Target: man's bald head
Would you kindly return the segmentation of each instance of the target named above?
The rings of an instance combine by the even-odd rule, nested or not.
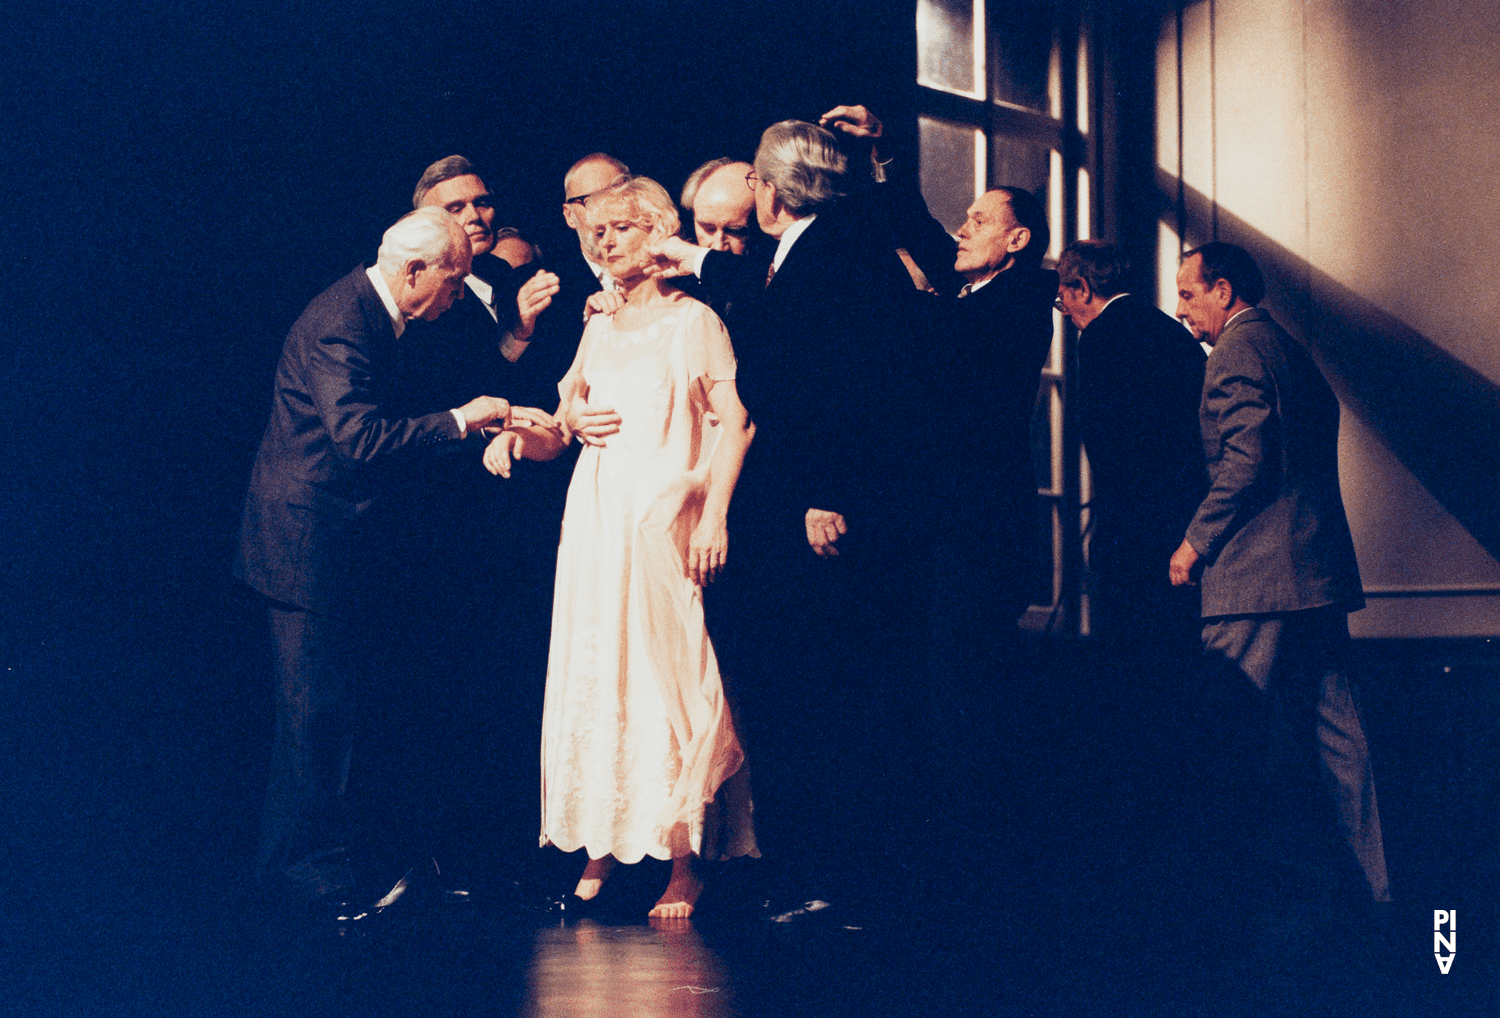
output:
[[[752,165],[742,162],[731,162],[716,169],[705,177],[697,190],[692,209],[697,242],[702,246],[736,254],[743,254],[752,231],[755,212],[754,194],[747,184],[746,175],[752,172]]]
[[[628,167],[619,160],[605,153],[597,152],[583,157],[573,164],[564,177],[565,200],[563,212],[566,223],[578,234],[581,248],[586,256],[597,263],[599,259],[592,228],[588,223],[586,213],[587,198],[608,188],[621,178],[630,176]]]

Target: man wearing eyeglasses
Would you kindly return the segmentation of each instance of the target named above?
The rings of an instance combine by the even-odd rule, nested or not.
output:
[[[629,167],[608,153],[596,152],[582,157],[571,166],[564,176],[565,199],[562,208],[564,222],[578,237],[578,248],[566,243],[558,246],[559,254],[548,254],[547,266],[558,278],[560,286],[534,340],[535,353],[540,354],[538,367],[552,383],[549,406],[556,402],[555,383],[564,376],[570,367],[583,331],[585,305],[589,297],[600,290],[613,288],[613,283],[603,267],[593,232],[587,221],[586,208],[591,197],[629,174]],[[569,457],[556,462],[565,473],[571,470]]]

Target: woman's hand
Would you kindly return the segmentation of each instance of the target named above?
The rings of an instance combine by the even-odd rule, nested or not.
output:
[[[625,297],[619,291],[598,291],[590,296],[586,302],[585,315],[585,320],[597,313],[612,315],[627,304]]]
[[[482,457],[483,464],[490,473],[509,479],[513,461],[522,458],[524,451],[525,435],[519,432],[504,430],[490,442]]]
[[[619,431],[622,418],[610,407],[601,407],[588,404],[579,400],[571,404],[563,415],[568,429],[586,445],[605,446],[604,438]]]
[[[691,535],[686,558],[687,576],[700,586],[705,586],[714,580],[722,570],[727,559],[727,529],[724,518],[706,515],[701,518]]]

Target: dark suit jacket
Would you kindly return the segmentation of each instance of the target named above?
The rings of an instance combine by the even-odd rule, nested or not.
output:
[[[940,497],[933,514],[942,529],[941,540],[982,565],[973,596],[984,599],[1003,616],[1013,617],[1025,609],[1037,567],[1039,543],[1037,478],[1032,451],[1031,426],[1043,366],[1054,335],[1052,304],[1058,287],[1055,271],[1012,267],[965,297],[920,294],[927,312],[920,341],[907,350],[925,385],[928,422],[934,433],[930,447],[923,451],[931,494]]]
[[[734,503],[741,521],[753,505],[756,518],[808,554],[802,518],[808,507],[840,512],[851,523],[851,546],[906,522],[909,512],[899,474],[905,461],[893,443],[897,429],[911,423],[902,402],[913,388],[903,382],[904,361],[895,357],[896,339],[906,331],[915,291],[898,258],[871,224],[867,210],[855,200],[825,204],[791,248],[769,287],[765,283],[768,262],[711,251],[705,258],[701,278],[708,293],[730,304],[726,321],[739,363],[736,385],[757,430]]]
[[[342,617],[351,615],[369,589],[372,540],[362,523],[401,461],[421,452],[455,446],[460,441],[459,423],[447,409],[416,416],[400,416],[388,409],[399,400],[391,385],[397,345],[392,322],[364,268],[350,273],[312,301],[288,333],[275,376],[272,411],[251,473],[235,574],[266,597],[310,611]]]
[[[1141,572],[1162,585],[1168,583],[1165,566],[1207,490],[1198,412],[1203,387],[1205,354],[1191,333],[1140,295],[1127,294],[1114,300],[1079,334],[1077,345],[1077,381],[1073,387],[1081,438],[1090,458],[1094,518],[1090,563],[1102,570]]]
[[[602,289],[601,283],[591,270],[576,241],[576,234],[570,234],[561,256],[549,259],[545,268],[559,276],[559,292],[539,318],[530,345],[518,363],[526,363],[529,374],[540,380],[548,380],[547,401],[535,405],[550,412],[558,406],[557,384],[572,366],[584,328],[583,314],[587,299]],[[528,270],[535,272],[534,263]]]
[[[492,317],[482,301],[466,285],[462,297],[436,321],[409,321],[398,348],[400,381],[395,388],[407,403],[401,410],[409,414],[459,406],[480,395],[500,395],[515,404],[535,406],[541,382],[535,378],[528,359],[530,348],[515,362],[508,361],[500,354],[501,339],[519,321],[515,300],[519,286],[535,272],[514,269],[504,260],[488,254],[475,257],[472,273],[491,285],[499,316]],[[555,404],[555,379],[551,379],[551,394],[543,393],[549,412]]]
[[[1187,531],[1187,541],[1203,556],[1202,614],[1207,617],[1252,613],[1279,613],[1332,605],[1354,609],[1363,605],[1359,574],[1339,488],[1337,450],[1340,405],[1307,350],[1280,327],[1265,310],[1254,308],[1240,314],[1227,326],[1208,357],[1200,414],[1202,436],[1211,484]]]

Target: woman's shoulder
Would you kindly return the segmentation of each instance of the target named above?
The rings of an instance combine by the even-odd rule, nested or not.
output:
[[[672,300],[678,307],[674,308],[673,313],[682,317],[683,321],[695,327],[706,329],[712,332],[727,332],[721,319],[707,304],[687,294],[679,292]]]

